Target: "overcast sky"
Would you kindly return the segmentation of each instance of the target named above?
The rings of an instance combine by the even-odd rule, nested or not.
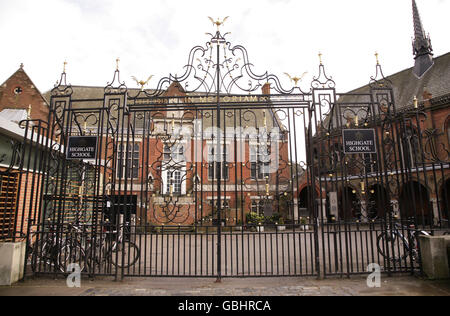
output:
[[[5,80],[24,62],[25,69],[39,89],[44,92],[53,87],[61,72],[64,60],[68,61],[67,71],[69,82],[74,85],[88,85],[103,86],[112,79],[116,58],[120,56],[122,77],[129,87],[136,87],[130,76],[146,79],[150,75],[156,75],[149,87],[154,87],[160,78],[171,73],[181,74],[191,48],[197,45],[204,45],[208,39],[204,32],[214,32],[215,28],[207,17],[221,18],[231,16],[222,30],[231,32],[227,39],[233,44],[246,46],[256,73],[270,72],[278,75],[288,87],[290,83],[282,73],[287,72],[297,76],[308,70],[310,77],[318,72],[318,51],[322,52],[327,71],[337,83],[338,91],[343,92],[367,84],[374,73],[375,59],[374,54],[377,50],[386,76],[413,66],[411,40],[413,32],[411,0],[323,0],[319,1],[303,0],[188,0],[143,0],[0,0],[0,36],[2,40],[0,64],[0,83]],[[425,30],[430,33],[436,57],[450,52],[449,27],[450,0],[417,0]]]

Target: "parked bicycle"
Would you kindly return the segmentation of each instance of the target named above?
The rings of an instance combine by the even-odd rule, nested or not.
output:
[[[124,232],[128,226],[127,224],[120,226],[118,230],[114,230],[114,226],[107,222],[100,225],[104,230],[100,233],[93,234],[92,239],[87,235],[86,246],[86,263],[90,269],[110,263],[119,268],[128,268],[136,264],[140,258],[140,249],[136,244],[124,237]]]
[[[418,261],[419,249],[418,238],[420,235],[429,236],[430,234],[425,231],[420,231],[416,230],[414,225],[407,227],[395,222],[393,226],[388,226],[386,230],[377,237],[377,244],[378,252],[385,258],[394,262],[400,262],[406,259],[410,254],[413,261]]]
[[[84,269],[84,250],[72,236],[71,234],[65,233],[61,233],[61,231],[56,224],[47,224],[43,232],[30,231],[28,238],[26,252],[27,264],[31,266],[32,271],[35,272],[38,266],[48,266],[44,269],[49,272],[56,267],[56,271],[66,273],[69,265],[73,263],[78,263],[83,271]],[[22,238],[26,239],[28,237],[22,234]]]

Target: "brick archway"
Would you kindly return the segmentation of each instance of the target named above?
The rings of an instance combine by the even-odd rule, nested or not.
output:
[[[401,215],[403,219],[414,218],[414,216],[419,224],[430,224],[432,221],[432,206],[430,202],[430,193],[428,189],[423,185],[415,181],[411,181],[403,185],[400,195],[400,209]]]

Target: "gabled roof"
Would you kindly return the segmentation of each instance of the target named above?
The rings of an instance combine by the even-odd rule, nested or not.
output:
[[[3,93],[3,89],[2,87],[7,84],[9,80],[10,80],[14,77],[20,72],[24,74],[26,77],[26,79],[30,81],[34,88],[39,94],[44,102],[48,105],[49,105],[48,99],[45,98],[45,97],[40,91],[34,83],[30,77],[25,71],[22,63],[20,67],[20,68],[4,81],[0,86],[0,100],[1,98]]]

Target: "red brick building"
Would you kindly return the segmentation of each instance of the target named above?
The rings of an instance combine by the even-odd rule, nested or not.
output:
[[[195,102],[208,101],[210,97],[199,94],[193,95],[185,92],[177,83],[173,83],[158,100],[160,109],[149,113],[149,107],[141,112],[137,111],[127,117],[128,126],[120,137],[116,153],[106,145],[106,139],[102,140],[103,147],[98,150],[108,156],[116,157],[115,162],[109,162],[106,169],[111,170],[103,174],[102,184],[115,178],[115,187],[116,195],[127,196],[117,199],[125,199],[130,202],[132,211],[136,216],[137,223],[141,225],[207,225],[212,223],[217,203],[217,181],[219,171],[222,183],[221,202],[225,210],[224,218],[229,226],[246,221],[246,215],[252,211],[267,216],[280,213],[287,219],[298,220],[298,208],[281,201],[297,189],[292,185],[288,144],[283,127],[269,101],[270,87],[264,86],[260,97],[235,96],[236,99],[261,100],[266,97],[268,107],[251,111],[252,119],[241,125],[236,122],[233,114],[223,111],[224,122],[222,126],[225,135],[221,137],[221,145],[217,147],[217,138],[214,138],[217,111],[197,109]],[[88,106],[94,109],[102,106],[104,88],[96,87],[72,86],[73,93],[70,97],[74,100],[89,100]],[[81,127],[81,134],[99,136],[98,121],[86,119],[84,123],[78,122]],[[269,131],[274,129],[280,133],[276,142],[260,139],[257,131],[264,129]],[[130,104],[150,102],[145,97],[139,98],[140,90],[129,89]],[[266,162],[262,162],[261,144],[270,142],[270,154],[266,154]],[[225,148],[224,161],[218,162],[214,160],[218,150]],[[73,101],[72,108],[87,107],[87,102],[79,103]],[[283,168],[274,167],[270,169],[271,160],[279,161]],[[80,127],[74,126],[71,136],[80,134]],[[172,138],[177,129],[186,136]],[[223,96],[224,102],[231,101],[233,97]],[[175,103],[177,108],[164,108]],[[246,129],[249,134],[242,138]],[[234,129],[238,129],[238,133],[231,133]],[[239,117],[243,119],[245,115],[241,113]],[[113,200],[113,204],[121,203]]]
[[[0,240],[11,239],[15,230],[18,232],[18,236],[27,229],[30,210],[36,210],[39,206],[39,200],[33,198],[40,195],[40,182],[39,167],[30,156],[30,151],[39,150],[37,143],[43,140],[31,135],[36,132],[39,127],[39,122],[34,121],[35,126],[25,130],[25,126],[19,127],[20,121],[29,119],[47,121],[49,110],[47,102],[34,84],[21,65],[19,69],[0,86]],[[25,134],[30,141],[27,146],[22,146]]]
[[[450,200],[450,53],[434,58],[430,38],[425,33],[415,1],[413,1],[414,32],[415,36],[413,44],[414,66],[385,78],[380,67],[377,63],[377,76],[371,84],[351,91],[337,100],[335,107],[323,125],[341,127],[335,134],[332,130],[325,135],[325,131],[321,131],[315,136],[331,139],[329,144],[323,145],[322,152],[325,156],[333,157],[333,162],[323,162],[322,181],[328,182],[327,192],[333,193],[324,199],[324,217],[350,221],[368,221],[384,217],[391,204],[395,214],[404,219],[416,216],[418,222],[437,225],[446,224],[449,218]],[[368,127],[375,129],[383,151],[373,155],[343,155],[342,129],[357,129]],[[370,114],[365,105],[371,102],[369,95],[381,105]],[[333,199],[338,207],[332,210],[326,202]]]

